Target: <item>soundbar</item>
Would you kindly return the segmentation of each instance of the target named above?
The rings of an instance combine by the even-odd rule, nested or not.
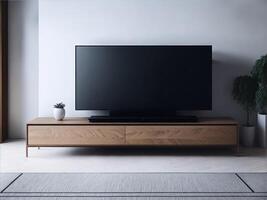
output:
[[[197,122],[198,120],[199,119],[195,116],[142,116],[144,117],[136,116],[92,116],[88,118],[90,122]]]

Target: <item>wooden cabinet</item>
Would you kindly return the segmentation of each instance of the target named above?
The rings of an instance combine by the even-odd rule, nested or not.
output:
[[[181,126],[130,126],[126,127],[126,144],[147,145],[185,145],[183,146],[190,145],[235,145],[237,142],[237,126],[222,126],[214,125],[206,126],[208,125],[198,126],[185,126],[181,125]]]
[[[99,126],[73,126],[67,125],[69,126],[28,126],[28,145],[33,146],[76,146],[99,145],[110,145],[125,144],[125,128],[120,126],[103,126],[105,127]]]
[[[68,118],[63,121],[57,121],[52,118],[38,118],[27,123],[27,136],[26,155],[28,155],[28,147],[34,147],[77,146],[172,146],[225,146],[238,147],[238,123],[231,119],[227,118],[200,119],[199,122],[192,123],[94,123],[90,122],[85,118]]]

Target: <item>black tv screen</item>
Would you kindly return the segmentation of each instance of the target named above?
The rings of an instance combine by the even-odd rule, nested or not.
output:
[[[75,102],[76,110],[97,110],[118,111],[141,112],[150,111],[154,112],[188,110],[210,110],[212,106],[212,46],[75,46]]]

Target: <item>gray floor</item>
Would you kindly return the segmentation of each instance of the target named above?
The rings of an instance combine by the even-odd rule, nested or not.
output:
[[[267,175],[265,174],[257,173],[259,174],[254,174],[248,173],[250,174],[239,174],[239,175],[250,187],[253,191],[257,192],[261,192],[266,193],[267,191]]]
[[[180,199],[187,200],[191,199],[196,200],[211,200],[234,199],[238,200],[245,199],[260,200],[267,199],[267,173],[34,173],[10,174],[0,173],[0,184],[1,188],[0,199],[20,199],[18,200],[28,199],[32,200],[39,199],[89,199],[98,200],[117,199],[144,200],[149,199],[158,200],[171,199],[169,200]]]
[[[84,148],[58,147],[50,148],[41,147],[41,149],[35,148],[29,148],[29,158],[25,158],[25,140],[11,140],[7,142],[0,144],[1,153],[0,164],[0,172],[42,172],[64,172],[69,173],[74,172],[87,172],[91,173],[100,172],[116,172],[120,173],[125,172],[189,172],[216,172],[224,172],[228,173],[235,172],[267,172],[267,149],[253,148],[240,148],[240,156],[236,156],[234,150],[225,148],[220,149],[214,148],[140,148],[124,148],[120,147],[98,148]]]
[[[18,173],[0,173],[0,192],[4,191],[12,182],[13,181],[21,174]]]

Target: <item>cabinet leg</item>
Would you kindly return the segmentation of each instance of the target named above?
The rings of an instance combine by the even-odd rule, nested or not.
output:
[[[235,148],[235,155],[237,156],[241,156],[240,151],[239,145],[238,144]]]
[[[28,157],[28,146],[26,146],[26,157]]]
[[[239,154],[240,152],[239,145],[237,145],[236,149],[236,153]]]

